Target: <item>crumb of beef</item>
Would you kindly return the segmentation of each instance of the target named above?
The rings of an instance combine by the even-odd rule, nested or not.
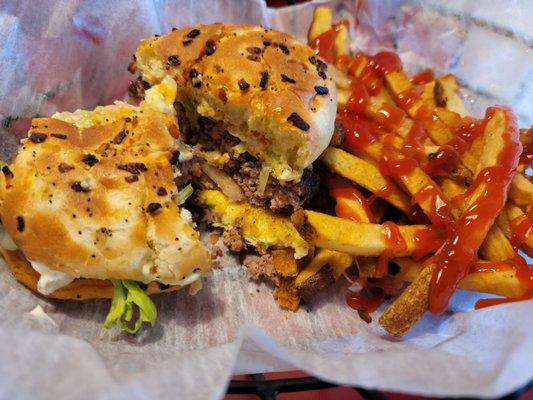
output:
[[[128,89],[128,96],[138,104],[144,99],[144,94],[147,89],[151,86],[139,76],[138,78],[132,81]]]
[[[193,157],[192,159],[178,163],[180,174],[180,176],[177,176],[174,180],[178,188],[182,188],[188,184],[193,178],[198,178],[202,176],[202,171],[199,157]]]
[[[307,301],[312,298],[320,291],[327,287],[332,285],[335,281],[332,269],[328,266],[322,268],[319,272],[315,274],[308,279],[301,285],[298,288],[300,295],[303,299]]]
[[[232,226],[224,229],[222,236],[223,243],[227,246],[229,250],[237,253],[242,251],[246,246],[244,239],[236,226]]]
[[[248,275],[250,279],[255,280],[265,280],[275,285],[275,286],[279,286],[280,282],[280,277],[274,268],[272,256],[270,253],[263,255],[251,255],[253,254],[246,255],[243,261],[243,265],[247,268]]]
[[[214,260],[218,258],[222,257],[223,254],[222,249],[218,246],[213,246],[211,249],[210,256],[211,254],[211,259]]]

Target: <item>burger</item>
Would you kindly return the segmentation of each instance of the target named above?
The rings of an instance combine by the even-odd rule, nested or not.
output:
[[[196,188],[193,201],[204,209],[204,219],[212,225],[223,229],[224,242],[232,251],[254,250],[257,254],[245,258],[244,262],[255,275],[270,275],[275,254],[290,253],[292,259],[302,259],[309,253],[309,246],[299,235],[290,222],[289,215],[299,209],[316,194],[319,184],[318,175],[313,171],[312,164],[328,145],[333,135],[336,106],[336,89],[325,62],[320,59],[311,48],[286,34],[259,26],[213,24],[174,29],[168,35],[151,37],[140,42],[129,68],[130,72],[139,74],[129,89],[130,97],[137,101],[144,99],[153,86],[169,80],[175,81],[177,88],[174,105],[180,125],[180,146],[175,156],[181,161],[181,174],[177,179],[178,187],[192,182]],[[281,259],[288,260],[285,254]]]
[[[138,106],[120,102],[90,111],[81,110],[71,113],[56,113],[50,118],[34,118],[27,138],[23,140],[17,156],[10,165],[3,165],[0,177],[0,250],[16,279],[29,288],[48,298],[80,300],[100,298],[113,298],[111,309],[105,323],[106,327],[116,323],[125,331],[136,332],[144,322],[154,323],[157,312],[148,295],[175,290],[187,285],[194,291],[199,289],[201,275],[209,269],[211,257],[191,224],[190,215],[181,205],[192,191],[190,187],[179,191],[173,179],[180,167],[173,155],[179,130],[172,102],[177,84],[171,81],[156,85],[146,92],[146,99]],[[138,319],[133,322],[134,311],[138,306]]]

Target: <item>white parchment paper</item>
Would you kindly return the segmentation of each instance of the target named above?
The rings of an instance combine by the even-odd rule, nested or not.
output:
[[[225,255],[222,270],[216,270],[204,280],[204,289],[194,297],[184,291],[157,297],[159,317],[157,326],[134,337],[101,327],[109,303],[105,301],[79,302],[48,301],[28,291],[13,280],[4,264],[0,260],[0,399],[176,398],[205,399],[221,398],[232,373],[301,369],[326,380],[349,385],[436,396],[500,396],[521,387],[533,378],[533,301],[505,305],[472,312],[476,294],[457,292],[449,311],[440,316],[427,315],[403,340],[389,338],[376,323],[366,325],[344,304],[345,283],[341,282],[295,313],[279,310],[268,286],[249,282],[238,259]],[[0,2],[0,157],[11,157],[32,116],[108,103],[123,97],[131,76],[125,71],[139,38],[167,32],[173,27],[200,22],[242,22],[266,24],[305,38],[314,4],[307,4],[275,10],[267,9],[262,0],[188,0],[6,1]],[[533,3],[526,1],[472,1],[426,2],[376,1],[357,2],[336,0],[323,2],[333,7],[336,15],[357,22],[353,45],[370,52],[389,47],[399,51],[408,69],[430,66],[439,72],[452,70],[466,86],[465,95],[473,112],[480,112],[487,104],[504,103],[514,106],[524,127],[533,121],[531,106],[533,95],[532,75]],[[54,322],[29,312],[39,305]]]

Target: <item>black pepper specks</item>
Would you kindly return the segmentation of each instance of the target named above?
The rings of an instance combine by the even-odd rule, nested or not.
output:
[[[262,51],[261,48],[257,47],[249,47],[245,50],[251,54],[261,54]]]
[[[90,191],[90,188],[87,183],[77,181],[79,182],[74,182],[71,186],[72,189],[77,192],[82,192],[86,193]]]
[[[141,172],[145,172],[148,170],[145,164],[143,163],[130,163],[126,164],[122,164],[116,166],[119,170],[123,170],[135,175],[137,175]]]
[[[267,85],[269,77],[269,75],[268,71],[262,71],[259,85],[262,89],[265,89]]]
[[[91,167],[98,163],[99,161],[95,155],[91,154],[87,154],[82,158],[82,162]]]
[[[162,208],[162,205],[160,203],[152,202],[154,203],[150,203],[147,208],[148,213],[153,214],[155,213]]]
[[[306,122],[295,112],[294,112],[290,114],[290,115],[287,119],[287,121],[292,122],[294,126],[295,126],[303,131],[307,131],[310,129],[310,125]]]
[[[32,133],[29,138],[30,141],[34,143],[40,143],[44,142],[47,138],[47,135],[43,133]]]
[[[58,165],[58,169],[60,173],[65,173],[74,169],[75,167],[66,163],[61,163]]]
[[[136,175],[130,175],[126,177],[125,176],[125,181],[128,183],[133,183],[139,180],[138,176]]]
[[[159,283],[159,286],[160,290],[166,290],[171,287],[169,286],[171,285],[160,283]]]
[[[192,29],[187,35],[187,37],[192,39],[200,35],[200,30],[195,28],[196,29]]]
[[[239,89],[243,91],[247,90],[250,86],[250,85],[245,79],[241,78],[238,82]]]
[[[318,74],[318,76],[325,80],[327,79],[327,76],[325,72],[323,71],[319,71]]]
[[[188,40],[184,40],[182,43],[184,47],[185,47],[189,46],[192,42],[192,39],[186,39]]]
[[[157,195],[160,196],[165,196],[167,195],[167,191],[164,187],[160,187],[157,191]]]
[[[113,140],[113,143],[116,144],[121,144],[125,138],[128,132],[124,130],[122,130],[117,134]]]
[[[293,83],[293,84],[297,82],[293,79],[284,74],[280,74],[282,81],[286,82]]]
[[[176,66],[178,66],[182,63],[181,62],[180,58],[176,55],[172,55],[167,58],[169,64]]]
[[[7,180],[15,178],[13,173],[9,168],[7,165],[5,166],[3,166],[1,170],[6,178]]]
[[[270,46],[271,44],[271,42],[269,41],[265,41],[267,40],[263,41],[263,45],[266,47]]]
[[[63,134],[54,133],[50,134],[50,136],[58,139],[65,140],[67,139],[67,135]]]
[[[202,75],[194,68],[190,70],[189,74],[189,78],[190,78],[192,82],[194,87],[198,88],[201,87],[202,83]]]
[[[208,40],[206,43],[206,47],[205,54],[208,56],[210,56],[215,53],[216,49],[216,46],[214,41],[212,40]]]
[[[283,44],[279,44],[279,48],[285,55],[289,55],[289,50],[286,45],[282,43]]]
[[[23,217],[22,216],[18,216],[16,217],[17,227],[17,231],[22,232],[25,230],[25,221]]]
[[[329,89],[327,87],[321,86],[315,86],[314,88],[317,95],[328,95],[329,93]]]

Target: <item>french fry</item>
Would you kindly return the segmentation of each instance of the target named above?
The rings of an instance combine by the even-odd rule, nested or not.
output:
[[[335,57],[346,56],[350,54],[350,39],[348,30],[346,26],[342,25],[338,28],[337,35],[333,47],[333,53]]]
[[[417,322],[429,306],[429,287],[432,276],[436,268],[436,264],[429,264],[422,270],[418,276],[404,292],[388,307],[380,318],[380,323],[391,335],[400,336],[404,334]],[[504,111],[498,110],[486,125],[483,135],[484,149],[479,161],[477,169],[478,173],[486,168],[497,164],[499,155],[503,148],[505,141],[504,136],[510,123]],[[474,248],[479,248],[492,225],[497,215],[493,215],[481,229],[470,239]],[[483,191],[483,183],[479,189],[470,194],[464,203],[468,207],[474,203]],[[445,250],[446,244],[438,253]]]
[[[533,184],[526,177],[521,174],[515,174],[509,191],[509,198],[526,213],[533,205]]]
[[[332,13],[330,7],[317,7],[314,9],[312,21],[310,27],[308,31],[308,42],[311,43],[321,34],[332,28]]]
[[[486,259],[492,261],[502,261],[514,257],[515,253],[512,245],[500,227],[495,224],[490,229],[483,243],[480,248],[481,255]],[[443,191],[449,198],[453,198],[464,193],[467,189],[452,179],[446,178],[441,181],[441,186]],[[455,204],[452,208],[452,215],[457,219],[465,208],[465,204],[461,203],[459,204]]]
[[[291,220],[296,229],[305,240],[318,247],[342,252],[356,256],[379,256],[389,248],[383,233],[383,227],[378,224],[359,223],[317,212],[305,210],[300,210],[292,215]],[[390,255],[395,257],[411,255],[416,248],[415,236],[419,235],[421,231],[429,231],[429,227],[422,225],[398,226],[399,233],[405,242],[406,249]]]
[[[448,74],[437,79],[435,85],[435,90],[436,105],[444,108],[452,112],[456,113],[461,117],[467,115],[462,101],[458,94],[459,87],[455,76],[451,74]]]
[[[497,217],[496,223],[499,228],[509,240],[513,240],[513,235],[511,225],[511,221],[516,220],[521,220],[529,218],[521,209],[513,204],[508,202],[505,207],[505,210]],[[531,257],[533,254],[533,234],[530,232],[521,247],[523,251]]]
[[[402,193],[395,184],[385,178],[376,166],[368,162],[337,148],[332,147],[328,147],[320,157],[329,170],[375,193],[383,192],[383,198],[408,215],[411,211],[410,201],[406,195]]]
[[[332,269],[336,279],[348,268],[353,264],[354,257],[348,254],[336,251],[325,249],[320,249],[312,261],[299,273],[294,282],[296,287],[302,286],[307,280],[320,271],[325,265],[329,265]]]
[[[459,284],[459,289],[484,293],[489,293],[512,298],[518,298],[524,295],[524,288],[516,274],[516,269],[512,268],[506,269],[493,269],[493,262],[479,261],[478,268],[483,272],[471,272],[462,279]],[[423,268],[422,264],[409,258],[401,258],[393,260],[400,268],[399,277],[404,280],[410,282],[414,281]],[[483,265],[487,268],[483,271]]]

